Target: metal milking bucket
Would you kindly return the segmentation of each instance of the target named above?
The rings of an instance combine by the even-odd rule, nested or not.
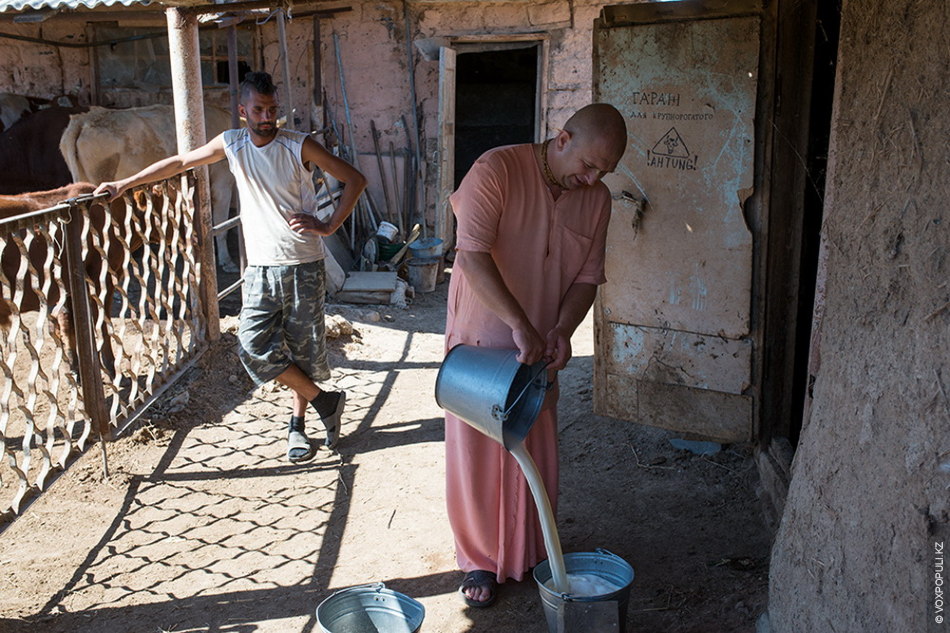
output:
[[[635,576],[633,567],[622,558],[604,549],[598,549],[594,552],[569,553],[564,555],[564,564],[568,574],[584,574],[598,577],[614,585],[616,590],[602,595],[588,596],[576,596],[560,593],[548,586],[552,578],[552,571],[548,560],[543,561],[534,568],[533,575],[538,586],[549,633],[587,633],[594,631],[601,633],[624,633],[631,585]]]
[[[440,368],[436,382],[435,394],[438,405],[462,419],[473,427],[497,441],[509,450],[523,441],[537,417],[549,387],[547,380],[546,362],[540,361],[530,366],[517,362],[518,350],[484,348],[461,344],[450,349]]]
[[[419,633],[426,612],[424,606],[413,598],[386,588],[382,582],[373,584],[354,587],[336,592],[320,604],[316,610],[316,618],[321,631],[325,633]]]

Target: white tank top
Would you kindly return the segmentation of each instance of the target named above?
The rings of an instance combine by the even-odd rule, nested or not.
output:
[[[293,214],[302,212],[316,214],[316,196],[311,171],[305,167],[301,155],[305,133],[280,129],[272,141],[260,148],[254,145],[246,128],[224,131],[225,152],[239,192],[243,233],[248,264],[258,266],[301,264],[315,261],[325,258],[321,236],[299,234],[289,228],[288,221]]]

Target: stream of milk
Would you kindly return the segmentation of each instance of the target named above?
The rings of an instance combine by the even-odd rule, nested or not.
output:
[[[560,543],[550,502],[536,465],[524,445],[522,442],[510,450],[518,462],[525,476],[539,511],[544,541],[553,578],[544,584],[558,593],[576,596],[590,596],[605,595],[617,591],[620,587],[595,574],[567,574]]]
[[[522,442],[511,449],[511,453],[518,462],[528,483],[538,509],[542,527],[543,537],[550,567],[552,572],[552,580],[555,590],[561,593],[569,593],[569,586],[562,551],[550,502],[536,465]]]

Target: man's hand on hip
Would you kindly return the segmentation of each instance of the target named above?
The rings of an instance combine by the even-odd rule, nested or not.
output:
[[[290,217],[289,225],[292,230],[301,233],[306,233],[324,236],[330,235],[332,233],[328,224],[307,213],[298,213]]]

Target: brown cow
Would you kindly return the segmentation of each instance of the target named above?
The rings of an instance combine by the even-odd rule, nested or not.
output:
[[[103,261],[100,252],[92,247],[92,233],[102,235],[107,223],[106,212],[113,218],[109,225],[109,247],[106,254],[106,264],[111,274],[106,274],[106,283],[110,285],[114,274],[122,268],[126,252],[118,240],[119,234],[115,227],[123,227],[128,209],[123,198],[110,202],[108,210],[101,204],[89,205],[89,219],[94,230],[89,232],[84,264],[86,276],[96,285],[101,277]],[[0,220],[34,211],[50,208],[67,199],[91,194],[96,186],[88,183],[75,183],[55,190],[9,196],[0,196]],[[67,295],[63,302],[63,308],[53,314],[58,332],[64,340],[70,366],[76,372],[74,328],[70,314],[71,304]],[[11,284],[15,283],[22,266],[20,249],[10,240],[0,254],[0,262],[3,274]],[[36,239],[29,246],[28,257],[39,276],[38,285],[42,286],[45,264],[48,254],[46,240]],[[27,285],[17,307],[21,313],[37,310],[40,306],[38,290],[32,287],[31,280],[27,279]],[[11,324],[13,298],[4,296],[8,290],[0,285],[0,328],[7,329]],[[142,227],[144,223],[145,195],[137,192],[131,225]],[[108,336],[103,332],[102,363],[111,374],[114,358]],[[55,256],[67,266],[63,244],[62,227],[55,227]],[[45,298],[51,309],[60,302],[60,286],[51,282]],[[129,245],[129,250],[134,251],[143,245],[142,231],[133,231],[131,235],[121,235]],[[103,295],[106,314],[111,313],[113,294],[110,286]],[[153,215],[153,235],[158,239],[162,234],[157,225],[157,217]],[[153,203],[161,205],[161,199],[153,195]]]

